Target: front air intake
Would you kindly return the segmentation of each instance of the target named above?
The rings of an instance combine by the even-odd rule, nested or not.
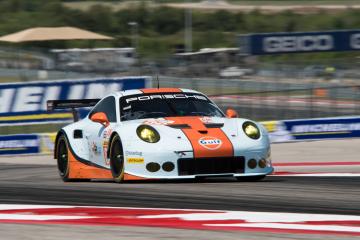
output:
[[[244,173],[245,161],[244,157],[218,157],[214,158],[200,158],[192,159],[194,158],[184,159],[178,159],[178,172],[179,176],[189,175],[212,174],[236,173]]]

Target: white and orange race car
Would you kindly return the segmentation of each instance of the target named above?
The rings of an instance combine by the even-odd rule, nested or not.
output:
[[[267,132],[262,125],[250,120],[238,118],[236,112],[229,109],[225,114],[207,97],[199,92],[192,90],[173,88],[159,88],[153,89],[128,90],[110,94],[102,99],[66,100],[60,100],[48,101],[48,110],[85,107],[94,106],[85,118],[63,127],[56,136],[54,155],[61,178],[65,181],[81,179],[113,179],[117,182],[128,180],[167,179],[189,179],[209,177],[221,177],[230,176],[242,180],[258,180],[273,172],[270,155],[270,144]]]

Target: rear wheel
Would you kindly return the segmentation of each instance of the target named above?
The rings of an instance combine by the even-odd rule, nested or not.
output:
[[[61,135],[58,140],[57,147],[57,163],[59,174],[61,178],[64,182],[68,182],[70,180],[68,176],[69,176],[69,167],[68,148],[68,144],[65,136],[63,135]]]
[[[112,175],[115,181],[119,183],[123,181],[124,175],[124,157],[122,145],[120,138],[117,134],[112,140],[110,146],[110,155],[109,153],[110,159],[110,163]]]
[[[259,181],[265,178],[267,176],[265,175],[261,175],[259,176],[250,176],[240,177],[236,177],[236,178],[238,181],[249,182]]]

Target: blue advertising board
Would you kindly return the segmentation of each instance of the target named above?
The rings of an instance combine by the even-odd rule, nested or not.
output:
[[[91,79],[69,80],[38,81],[32,82],[20,83],[0,84],[0,125],[29,124],[29,123],[54,122],[73,118],[70,112],[58,112],[50,113],[46,112],[46,101],[51,100],[82,99],[91,98],[101,98],[112,92],[124,90],[149,87],[151,83],[150,77],[123,77],[119,78],[103,78]]]
[[[262,33],[245,35],[241,35],[239,38],[240,48],[242,52],[253,55],[277,54],[286,53],[324,52],[337,51],[355,51],[360,50],[360,30],[344,30],[342,31],[334,31],[312,32],[293,32],[271,33]]]
[[[36,134],[21,134],[19,135],[8,135],[0,136],[0,155],[22,154],[36,154],[40,152],[39,136]]]
[[[348,138],[356,138],[360,137],[360,117],[341,117],[337,118],[329,118],[309,119],[291,120],[277,121],[273,124],[272,128],[269,132],[272,142],[300,141],[307,140],[329,139]]]

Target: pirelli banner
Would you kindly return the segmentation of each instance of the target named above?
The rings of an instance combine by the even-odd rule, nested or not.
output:
[[[270,33],[263,33],[244,35],[240,35],[239,38],[240,51],[243,53],[253,55],[263,55],[272,54],[293,53],[318,52],[345,51],[356,51],[360,50],[360,29],[354,30],[333,31],[315,32],[292,32]]]
[[[262,122],[268,131],[272,142],[306,141],[307,140],[335,139],[350,138],[360,138],[360,117],[341,117],[337,118],[328,118],[310,119],[290,120],[276,121]]]
[[[51,113],[46,112],[46,104],[47,100],[61,100],[72,99],[95,98],[101,98],[110,92],[147,87],[151,86],[151,78],[143,76],[141,77],[102,78],[92,79],[66,80],[38,81],[22,83],[0,84],[0,126],[9,125],[17,125],[62,122],[72,120],[72,115],[70,112],[62,111]]]

